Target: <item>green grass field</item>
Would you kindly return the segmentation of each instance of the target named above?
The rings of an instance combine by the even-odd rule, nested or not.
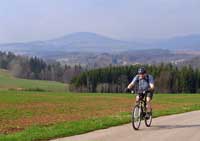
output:
[[[44,92],[15,91],[9,91],[5,90],[0,92],[0,134],[0,140],[7,141],[21,141],[44,140],[60,137],[69,136],[83,133],[112,126],[128,123],[130,122],[130,113],[134,100],[134,96],[130,94],[80,94],[76,93]],[[154,96],[153,105],[154,117],[185,112],[195,110],[200,110],[200,94],[158,94]]]
[[[107,128],[111,126],[115,126],[131,122],[130,121],[130,113],[134,100],[134,96],[130,94],[83,94],[67,92],[67,85],[62,83],[46,81],[19,79],[12,76],[8,71],[0,70],[0,141],[36,141],[80,134],[99,129]],[[153,113],[154,117],[191,111],[196,110],[200,110],[200,94],[158,94],[154,96],[153,105],[154,112]]]
[[[8,71],[1,69],[0,70],[0,90],[19,90],[34,91],[38,90],[39,91],[60,91],[58,92],[62,91],[66,91],[68,88],[67,84],[60,83],[58,82],[48,81],[34,80],[20,79],[12,76]]]

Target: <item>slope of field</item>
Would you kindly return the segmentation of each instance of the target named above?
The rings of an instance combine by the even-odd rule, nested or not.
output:
[[[14,91],[0,91],[0,136],[0,140],[8,141],[15,140],[24,141],[43,140],[79,134],[99,129],[106,128],[130,122],[130,113],[134,100],[135,96],[128,94],[78,94],[50,92],[36,92]],[[195,110],[200,110],[200,94],[156,94],[153,101],[154,117],[165,115],[173,114]]]
[[[68,87],[67,84],[60,83],[58,82],[48,81],[34,80],[20,79],[13,76],[6,70],[0,69],[0,90],[30,90],[37,91],[66,91]]]

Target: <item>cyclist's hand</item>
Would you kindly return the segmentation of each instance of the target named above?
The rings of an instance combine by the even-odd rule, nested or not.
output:
[[[131,93],[134,94],[137,92],[135,90],[131,90]]]
[[[148,88],[148,92],[154,92],[154,89],[150,88]]]

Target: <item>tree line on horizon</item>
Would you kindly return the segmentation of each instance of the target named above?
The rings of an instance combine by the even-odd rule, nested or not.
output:
[[[88,92],[111,93],[122,93],[127,86],[132,80],[135,75],[137,74],[137,69],[141,66],[139,65],[134,65],[130,66],[123,66],[115,67],[109,66],[111,67],[97,69],[88,71],[82,73],[78,76],[72,79],[70,85],[70,89],[71,91],[82,92]],[[161,64],[157,65],[147,65],[145,66],[149,74],[150,74],[154,77],[155,81],[155,92],[158,93],[200,93],[200,70],[198,69],[194,69],[190,66],[178,67],[171,64]]]
[[[72,66],[66,65],[62,65],[58,62],[48,63],[42,59],[37,57],[28,57],[17,55],[13,53],[9,52],[0,52],[0,68],[9,70],[16,77],[28,79],[47,80],[69,83],[70,81],[70,90],[78,92],[86,92],[115,93],[122,93],[129,83],[130,83],[137,72],[137,70],[140,65],[124,66],[111,66],[97,69],[89,70],[78,65]],[[200,93],[200,69],[196,68],[192,68],[191,66],[178,67],[174,65],[170,64],[161,64],[159,65],[147,65],[145,66],[148,71],[148,73],[154,76],[156,89],[155,88],[155,92],[160,93]]]

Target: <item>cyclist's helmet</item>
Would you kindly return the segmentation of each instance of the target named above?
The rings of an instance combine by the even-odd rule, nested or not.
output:
[[[145,74],[146,73],[146,69],[143,67],[142,67],[138,69],[138,74]]]

